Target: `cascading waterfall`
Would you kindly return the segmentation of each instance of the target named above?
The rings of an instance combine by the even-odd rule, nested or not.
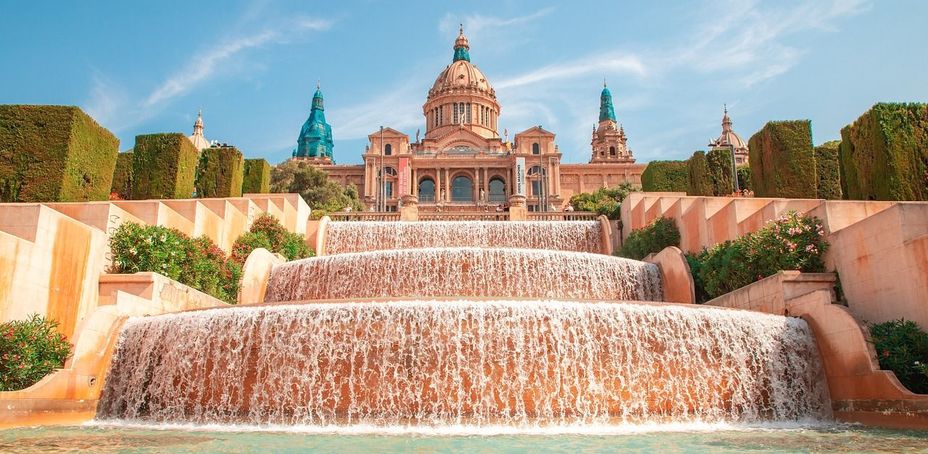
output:
[[[656,265],[599,254],[602,230],[598,222],[476,222],[374,223],[329,223],[326,244],[330,255],[276,265],[271,271],[263,306],[216,309],[130,319],[123,329],[98,406],[97,418],[172,423],[284,424],[341,427],[345,425],[404,426],[504,425],[511,427],[664,422],[756,422],[828,418],[831,405],[817,348],[806,322],[798,319],[743,311],[662,303],[664,282]]]
[[[519,222],[505,221],[481,221],[449,222],[331,222],[326,229],[325,251],[328,255],[376,250],[445,247],[524,248],[599,253],[602,248],[602,227],[599,221],[523,221]]]
[[[264,302],[362,298],[425,298],[444,297],[589,299],[662,301],[661,275],[656,265],[612,256],[575,252],[517,249],[437,248],[433,249],[390,250],[317,257],[283,264],[272,270]]]
[[[830,408],[816,345],[804,320],[719,308],[692,308],[667,304],[536,301],[395,301],[387,303],[318,303],[209,310],[129,320],[124,329],[98,409],[98,418],[165,422],[332,425],[357,424],[388,425],[513,425],[583,424],[629,422],[718,421],[747,422],[827,417]]]

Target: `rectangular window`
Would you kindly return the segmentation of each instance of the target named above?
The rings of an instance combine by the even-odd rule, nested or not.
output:
[[[466,121],[464,122],[468,124],[472,123],[472,113],[471,104],[467,102],[465,109],[466,117]]]
[[[385,184],[385,197],[390,198],[394,197],[393,196],[393,182],[391,181],[386,181]]]
[[[531,183],[532,191],[532,195],[535,197],[540,197],[541,195],[541,181],[539,180],[533,180]]]
[[[458,124],[459,120],[458,107],[458,103],[453,103],[453,124]]]

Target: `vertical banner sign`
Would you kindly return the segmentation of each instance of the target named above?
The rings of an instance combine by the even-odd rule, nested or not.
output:
[[[525,185],[526,179],[525,157],[516,157],[515,180],[515,194],[524,196],[526,193],[526,189]]]
[[[401,197],[410,193],[410,174],[411,170],[409,164],[409,157],[403,157],[399,158],[398,169],[399,186],[397,194],[397,197]]]

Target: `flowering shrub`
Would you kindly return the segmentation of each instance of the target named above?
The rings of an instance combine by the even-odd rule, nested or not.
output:
[[[696,291],[709,299],[722,295],[777,273],[782,270],[798,270],[804,272],[825,272],[823,256],[829,246],[824,237],[824,229],[820,219],[792,212],[788,212],[756,232],[745,235],[733,241],[727,241],[701,253],[690,256],[689,261],[699,263],[695,270],[691,264],[691,272],[698,273],[693,280],[703,286]]]
[[[633,230],[625,241],[622,247],[616,254],[620,256],[640,260],[649,254],[658,252],[669,246],[679,246],[681,237],[673,219],[661,217],[657,219],[650,225],[641,229]]]
[[[11,321],[0,324],[0,391],[9,391],[23,389],[32,385],[56,369],[62,367],[65,361],[71,353],[71,347],[66,338],[55,330],[58,324],[56,321],[47,319],[35,313],[29,319]]]
[[[900,319],[869,326],[871,341],[874,345],[881,369],[893,371],[902,384],[915,393],[928,394],[928,333],[919,328],[914,322]]]
[[[313,256],[313,252],[306,244],[303,236],[286,230],[274,216],[264,214],[254,221],[249,231],[238,238],[233,246],[232,260],[239,264],[243,265],[249,254],[256,248],[265,248],[272,252],[282,254],[288,261]]]
[[[156,272],[184,284],[232,304],[236,302],[241,272],[241,265],[227,259],[225,253],[206,236],[193,239],[176,230],[158,226],[143,226],[132,223],[124,223],[111,235],[110,242],[113,258],[110,273]]]

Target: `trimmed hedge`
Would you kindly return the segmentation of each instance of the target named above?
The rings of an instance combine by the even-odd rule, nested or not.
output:
[[[197,196],[202,198],[215,197],[238,197],[242,196],[244,161],[242,153],[234,147],[211,147],[201,152],[196,181]]]
[[[142,199],[168,199],[189,198],[193,197],[195,177],[198,160],[198,152],[190,140],[181,133],[161,133],[136,136],[133,152],[133,173],[132,198],[137,200]]]
[[[131,198],[132,178],[132,168],[133,152],[124,152],[118,154],[115,168],[112,179],[111,194],[114,194],[121,199],[127,200]]]
[[[710,171],[705,152],[701,151],[696,151],[687,162],[688,174],[688,180],[687,195],[692,196],[710,196],[714,195],[710,175]]]
[[[0,202],[39,202],[108,200],[118,152],[119,140],[109,131],[98,124],[77,106],[0,105]]]
[[[830,141],[814,148],[817,175],[818,179],[817,184],[817,194],[818,198],[832,200],[841,199],[842,193],[841,177],[840,176],[839,149],[840,141]]]
[[[817,181],[815,159],[812,142],[811,124],[809,120],[786,121],[768,122],[763,128],[752,136],[749,141],[750,164],[754,191],[757,197],[817,198]]]
[[[870,200],[928,200],[928,104],[916,103],[878,103],[841,131],[840,164],[846,196],[851,199]]]
[[[707,154],[706,158],[709,170],[709,176],[711,183],[714,196],[729,196],[734,192],[733,173],[733,154],[730,149],[720,148],[710,150]]]
[[[675,246],[679,247],[681,238],[680,233],[673,219],[660,217],[646,227],[631,231],[620,250],[616,252],[616,255],[636,260],[640,260],[650,254],[659,252],[665,248],[671,246]]]
[[[270,193],[270,185],[271,165],[264,159],[246,159],[244,162],[242,193]]]
[[[651,161],[646,167],[641,176],[642,190],[648,192],[686,192],[688,184],[688,171],[686,161]]]
[[[739,189],[744,190],[753,190],[750,165],[744,164],[737,167],[737,173]]]
[[[603,215],[612,220],[618,220],[620,216],[621,202],[632,192],[637,191],[628,183],[623,183],[613,187],[607,187],[601,188],[591,193],[581,193],[575,194],[570,198],[569,203],[576,211],[588,211]]]

